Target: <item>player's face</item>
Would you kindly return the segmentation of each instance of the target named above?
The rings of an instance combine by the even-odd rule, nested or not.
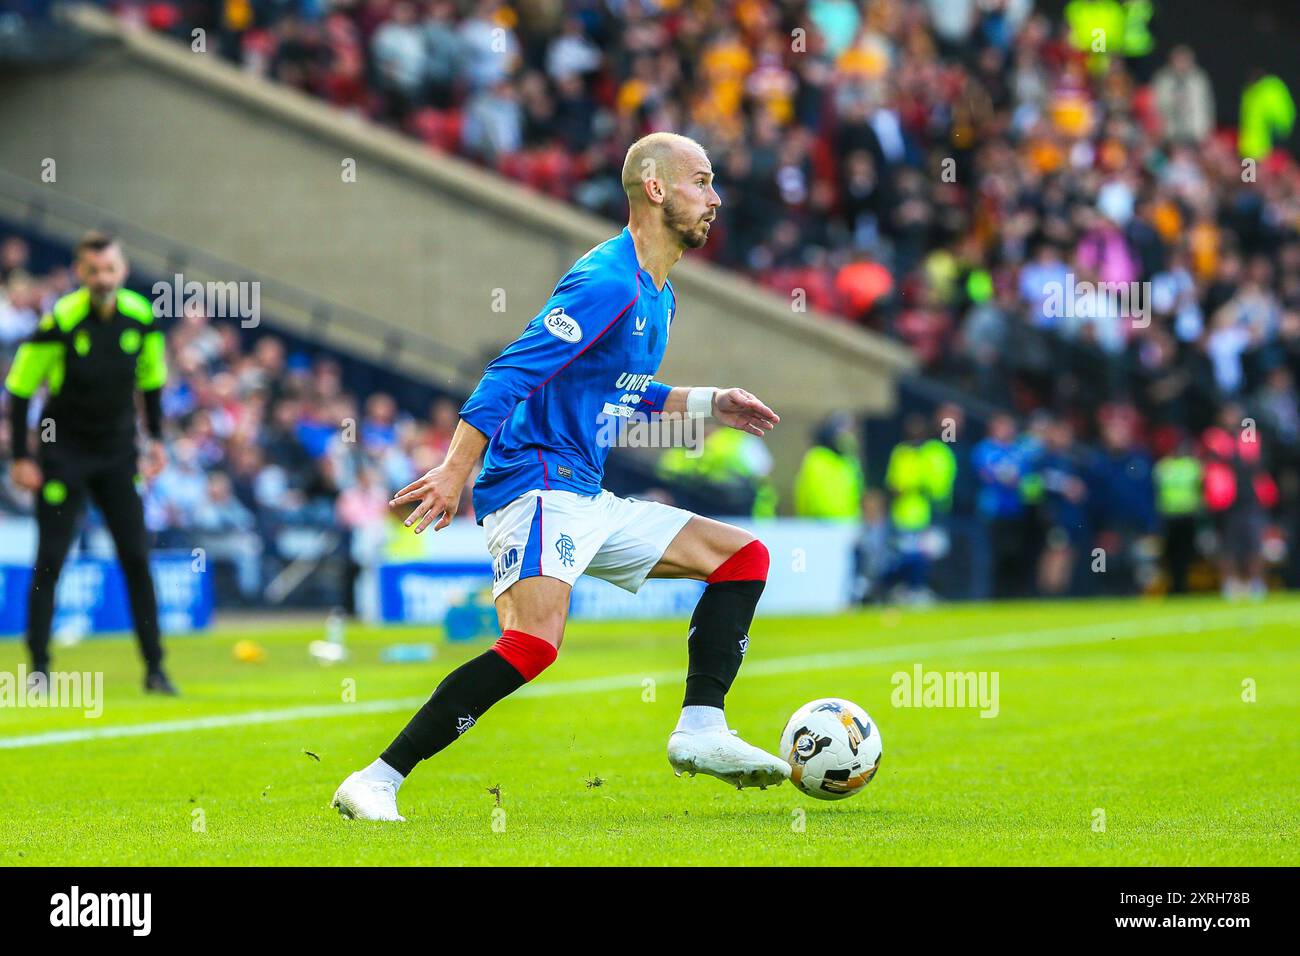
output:
[[[84,250],[77,261],[76,270],[80,283],[88,289],[93,300],[101,303],[117,292],[125,280],[127,272],[126,261],[118,245],[111,245],[101,250]]]
[[[702,154],[693,153],[681,165],[682,174],[665,197],[664,208],[665,222],[678,236],[683,246],[689,248],[701,248],[707,241],[711,223],[715,218],[722,201],[713,187],[713,173],[711,165]]]

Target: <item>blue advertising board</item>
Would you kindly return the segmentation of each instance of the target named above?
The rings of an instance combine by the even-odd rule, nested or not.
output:
[[[442,624],[449,608],[474,592],[491,588],[492,566],[485,562],[411,562],[380,565],[378,577],[380,619],[387,623],[407,623]],[[686,580],[649,580],[635,596],[605,581],[583,575],[574,586],[570,608],[570,618],[586,619],[689,617],[704,587],[702,582]]]
[[[424,555],[380,564],[362,583],[367,598],[360,603],[384,623],[441,625],[449,608],[492,586],[492,569],[483,541],[483,529],[463,522],[420,540]],[[859,531],[855,524],[794,519],[759,521],[733,518],[733,522],[762,540],[771,554],[771,568],[757,616],[837,613],[849,607],[853,573],[852,555]],[[603,580],[584,575],[576,583],[570,600],[571,619],[602,620],[661,618],[689,620],[705,584],[696,580],[650,579],[635,596]]]
[[[378,570],[380,620],[389,623],[442,624],[449,608],[470,594],[492,585],[492,568],[489,562],[451,562],[412,562],[381,565]]]
[[[132,630],[132,622],[124,579],[117,561],[92,558],[78,558],[65,563],[56,591],[53,633],[82,636]],[[160,627],[165,636],[205,629],[211,622],[214,605],[213,583],[209,574],[195,569],[193,558],[188,552],[155,552],[150,559],[158,603]],[[30,566],[0,565],[0,637],[22,634],[26,623],[27,599],[32,573]]]

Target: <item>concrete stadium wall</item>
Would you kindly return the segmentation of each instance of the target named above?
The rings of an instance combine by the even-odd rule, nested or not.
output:
[[[196,54],[182,44],[125,27],[92,8],[76,10],[77,25],[99,38],[94,54],[65,69],[5,75],[0,103],[0,170],[107,212],[116,219],[217,255],[241,274],[213,277],[240,280],[244,271],[268,276],[481,359],[489,358],[534,315],[569,262],[619,228],[342,113],[304,96],[251,77],[212,54]],[[687,261],[672,274],[682,307],[660,379],[681,384],[743,385],[781,412],[784,424],[770,436],[783,496],[813,424],[833,408],[881,414],[893,405],[895,378],[914,364],[909,353],[897,344],[813,314],[794,314],[787,301],[706,263]],[[422,360],[409,370],[436,384],[462,390],[473,385],[450,368]],[[334,342],[374,356],[374,336],[359,328],[337,333]],[[42,183],[42,162],[56,161],[56,182]],[[343,161],[355,160],[356,182],[344,182]],[[493,302],[504,294],[505,311],[493,311]]]

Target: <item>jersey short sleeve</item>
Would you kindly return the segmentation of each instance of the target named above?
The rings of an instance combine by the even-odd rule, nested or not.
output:
[[[28,339],[19,345],[5,383],[5,388],[12,394],[20,398],[30,399],[46,380],[62,356],[64,347],[54,316],[46,314]]]
[[[144,392],[162,389],[167,380],[166,349],[166,341],[162,331],[152,330],[145,333],[137,362],[136,375],[137,389]]]
[[[139,391],[146,392],[161,389],[167,382],[166,349],[165,337],[161,330],[154,328],[154,316],[153,309],[148,299],[129,289],[121,289],[118,293],[118,308],[121,313],[130,317],[144,326],[142,342],[138,355],[136,371],[136,386]]]

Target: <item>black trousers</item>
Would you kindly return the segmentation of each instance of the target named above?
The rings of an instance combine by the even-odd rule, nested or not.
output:
[[[1166,518],[1166,527],[1164,545],[1164,556],[1166,568],[1169,575],[1171,592],[1179,594],[1187,592],[1189,572],[1196,555],[1195,546],[1198,519],[1195,515]]]
[[[998,599],[1011,599],[1024,598],[1031,595],[1033,576],[1037,566],[1038,554],[1029,550],[1031,517],[1028,513],[1013,517],[1001,517],[993,519],[989,526],[993,571],[993,598]]]
[[[137,638],[143,659],[150,671],[160,668],[163,659],[156,598],[149,565],[149,545],[141,501],[134,484],[137,454],[133,446],[110,452],[80,449],[66,443],[47,446],[40,462],[45,483],[35,498],[39,541],[29,597],[26,637],[33,670],[48,670],[50,633],[56,585],[88,498],[99,508],[112,537],[125,580]]]

